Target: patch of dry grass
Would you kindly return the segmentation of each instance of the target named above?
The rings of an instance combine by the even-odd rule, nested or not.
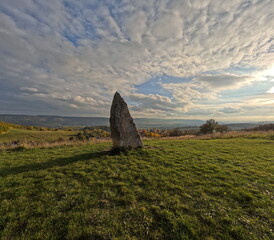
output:
[[[94,139],[84,141],[74,140],[55,141],[51,142],[39,142],[29,141],[14,143],[10,142],[8,143],[4,143],[0,144],[0,150],[20,150],[38,148],[45,148],[61,146],[79,146],[104,142],[109,142],[110,140],[109,138],[105,138],[99,139],[94,138]]]
[[[207,134],[199,136],[194,137],[194,139],[208,140],[213,139],[219,139],[236,138],[242,138],[240,137],[249,138],[272,138],[274,135],[274,131],[267,131],[269,132],[261,131],[230,131],[228,132],[222,133],[218,132],[211,134]]]
[[[156,138],[157,139],[170,140],[174,139],[173,140],[179,139],[177,140],[185,140],[194,139],[201,140],[220,139],[239,138],[262,138],[274,140],[274,131],[230,131],[228,132],[223,132],[225,133],[218,132],[210,134],[196,135],[189,135],[174,137],[170,137]],[[152,139],[150,138],[143,138],[146,139]]]

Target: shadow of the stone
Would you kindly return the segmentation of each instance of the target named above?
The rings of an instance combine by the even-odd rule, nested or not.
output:
[[[110,151],[110,154],[113,155],[127,154],[128,153],[135,150],[138,151],[142,150],[143,149],[145,148],[143,147],[139,147],[135,148],[129,147],[112,147]]]
[[[36,171],[43,170],[55,167],[60,167],[76,162],[81,161],[90,160],[98,158],[109,155],[115,154],[111,151],[100,151],[102,152],[97,152],[84,154],[66,158],[61,158],[50,160],[46,162],[39,163],[35,163],[19,166],[7,168],[8,167],[0,169],[0,177],[4,177],[10,175],[28,172],[32,171]]]

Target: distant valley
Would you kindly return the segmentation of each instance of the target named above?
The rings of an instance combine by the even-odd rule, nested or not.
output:
[[[0,114],[0,121],[2,121],[21,125],[36,126],[40,126],[56,128],[61,127],[74,127],[95,126],[109,126],[109,118],[99,117],[69,117],[59,116],[37,115],[38,116],[30,115],[12,115]],[[161,119],[139,118],[135,118],[134,120],[138,128],[163,128],[190,127],[188,126],[198,127],[205,122],[201,120],[177,119]]]
[[[98,126],[109,126],[109,119],[104,117],[66,117],[62,116],[34,115],[20,115],[0,114],[0,121],[8,122],[15,124],[31,126],[41,126],[54,128],[69,127],[78,127],[91,126],[89,127]],[[142,118],[135,118],[134,120],[138,128],[158,128],[162,129],[181,128],[197,128],[206,122],[204,120],[188,119],[164,119]],[[252,123],[226,123],[230,130],[238,130],[252,128],[267,122],[254,122]]]

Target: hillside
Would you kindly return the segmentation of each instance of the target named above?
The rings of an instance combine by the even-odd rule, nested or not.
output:
[[[73,146],[29,149],[21,151],[2,151],[0,155],[0,239],[120,239],[192,239],[196,240],[205,239],[231,240],[236,239],[252,240],[257,239],[274,239],[273,213],[274,205],[273,198],[274,150],[273,146],[274,142],[271,138],[244,138],[209,140],[169,140],[145,141],[146,149],[134,151],[119,155],[111,155],[108,151],[111,143],[92,144]]]
[[[107,118],[94,117],[90,118],[74,117],[49,116],[44,116],[22,115],[1,115],[0,113],[0,121],[8,122],[10,123],[23,125],[28,126],[39,126],[55,128],[59,127],[72,126],[80,127],[83,126],[100,126],[109,125],[108,120]]]
[[[109,119],[101,117],[74,117],[52,116],[47,116],[19,115],[12,115],[0,114],[0,121],[29,126],[41,126],[54,128],[70,126],[71,127],[99,126],[109,126]],[[157,128],[161,129],[184,128],[197,128],[206,122],[202,120],[188,119],[164,119],[142,118],[135,118],[134,120],[138,128]],[[256,127],[259,123],[226,123],[231,130],[235,130],[246,129]]]
[[[10,122],[16,124],[32,126],[57,127],[64,127],[68,126],[71,127],[76,126],[74,127],[95,126],[109,126],[109,118],[97,117],[74,117],[52,116],[43,116],[21,115],[8,115],[0,114],[0,121]],[[134,120],[138,128],[170,128],[192,126],[199,126],[205,122],[201,120],[177,119],[156,119],[136,118]]]
[[[19,129],[25,128],[23,126],[15,124],[5,122],[1,122],[0,120],[0,134],[3,133],[7,132],[7,131],[12,128]]]
[[[50,142],[54,141],[63,140],[61,141],[69,140],[70,137],[74,137],[78,132],[79,131],[66,131],[62,130],[54,131],[42,130],[44,131],[36,130],[29,130],[23,129],[11,128],[0,136],[0,146],[1,144],[6,142],[6,143],[15,141],[26,142],[34,141],[35,142]]]

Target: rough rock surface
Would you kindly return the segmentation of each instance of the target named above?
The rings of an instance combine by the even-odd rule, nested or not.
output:
[[[112,140],[113,144],[113,148],[123,149],[134,148],[138,148],[143,147],[143,143],[142,142],[139,134],[133,121],[133,119],[130,114],[126,103],[123,98],[122,98],[118,92],[116,92],[114,96],[111,108],[110,117],[110,127]]]

